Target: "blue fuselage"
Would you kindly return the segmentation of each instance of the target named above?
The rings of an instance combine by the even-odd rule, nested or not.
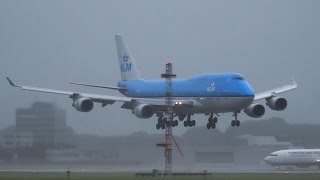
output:
[[[254,92],[248,82],[244,79],[242,75],[235,73],[226,73],[222,74],[204,74],[200,75],[187,79],[172,79],[172,89],[173,97],[243,97],[254,96]],[[126,96],[139,98],[143,97],[148,98],[165,97],[166,87],[166,80],[131,80],[129,81],[118,81],[118,87],[124,88],[128,90],[121,92]]]
[[[227,73],[223,74],[203,74],[187,79],[172,79],[172,87],[173,99],[185,99],[193,101],[193,105],[189,107],[189,106],[174,108],[175,113],[180,113],[184,114],[191,113],[216,113],[233,112],[245,108],[251,104],[254,98],[254,92],[248,82],[244,79],[242,75],[235,73]],[[127,90],[119,91],[128,97],[137,98],[149,98],[153,99],[158,98],[164,98],[166,91],[166,80],[131,80],[129,81],[119,81],[117,86]]]

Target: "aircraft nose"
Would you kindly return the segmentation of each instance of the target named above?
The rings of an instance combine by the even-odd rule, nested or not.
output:
[[[270,164],[271,160],[270,162],[270,157],[268,156],[263,160],[266,162]]]
[[[255,93],[253,89],[248,82],[245,81],[241,83],[244,83],[243,90],[243,91],[245,94],[250,96],[254,96]]]

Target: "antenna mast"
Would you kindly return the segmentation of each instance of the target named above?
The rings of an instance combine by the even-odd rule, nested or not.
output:
[[[161,75],[161,77],[166,79],[166,109],[165,116],[166,120],[165,135],[165,145],[164,143],[165,151],[165,169],[166,173],[171,173],[172,171],[172,140],[173,136],[172,135],[173,115],[173,109],[172,104],[173,106],[172,99],[172,78],[174,78],[177,76],[176,75],[172,73],[172,62],[171,64],[170,62],[166,64],[166,73]]]

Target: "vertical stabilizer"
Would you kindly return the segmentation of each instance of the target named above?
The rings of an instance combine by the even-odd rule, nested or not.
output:
[[[122,35],[115,35],[115,39],[117,48],[119,64],[120,68],[121,76],[122,80],[142,80],[140,73],[137,68],[136,65],[135,61]]]

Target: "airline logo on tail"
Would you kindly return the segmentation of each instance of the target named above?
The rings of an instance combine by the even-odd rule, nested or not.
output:
[[[128,62],[129,58],[129,56],[125,53],[123,57],[122,56],[123,62]]]
[[[122,56],[122,60],[123,62],[120,67],[121,68],[121,72],[130,72],[132,69],[132,63],[128,63],[129,59],[129,57],[126,53]]]

